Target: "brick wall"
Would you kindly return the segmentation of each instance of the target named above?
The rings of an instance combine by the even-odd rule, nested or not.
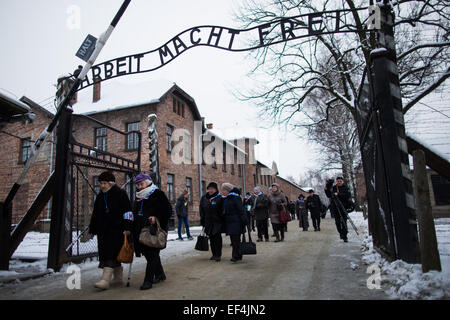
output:
[[[214,167],[203,163],[201,180],[199,176],[199,165],[194,163],[194,121],[201,121],[193,99],[175,86],[157,102],[144,105],[94,113],[89,116],[126,133],[128,123],[139,122],[142,135],[141,148],[141,172],[149,173],[148,115],[155,113],[158,120],[157,124],[161,188],[167,195],[167,178],[169,173],[174,176],[174,195],[173,208],[176,200],[186,188],[186,178],[191,178],[192,199],[189,205],[191,225],[199,224],[200,183],[204,180],[204,186],[214,180],[219,186],[226,181],[241,189],[244,197],[246,192],[252,192],[255,185],[260,185],[266,194],[272,182],[277,182],[290,200],[295,200],[301,190],[278,176],[261,176],[262,164],[249,163],[249,155],[253,154],[254,143],[245,139],[245,147],[237,141],[227,142],[242,147],[247,155],[240,171],[236,159],[241,151],[234,149],[234,165],[226,162],[224,170],[220,162]],[[49,175],[49,165],[50,145],[47,145],[41,157],[22,188],[15,205],[13,220],[16,224]],[[4,198],[24,165],[18,163],[20,140],[1,134],[0,161],[8,164],[0,169],[0,176],[4,182],[0,188],[0,193]],[[79,201],[76,205],[84,217],[84,225],[89,221],[95,194],[83,178],[81,173],[88,177],[91,186],[95,185],[94,177],[99,175],[103,170],[80,166],[80,171],[74,169],[75,184]],[[175,130],[180,129],[186,130],[191,138],[190,148],[191,154],[181,165],[174,162],[176,146],[183,144],[183,138],[173,141],[172,145],[175,149],[169,152],[166,147],[167,143],[166,130],[168,124]],[[73,136],[76,141],[91,146],[95,146],[95,129],[103,126],[83,117],[75,116],[73,124]],[[16,123],[7,125],[4,130],[13,132],[22,137],[36,138],[49,121],[48,115],[37,112],[36,120],[31,124]],[[137,152],[127,150],[126,136],[108,129],[106,137],[107,152],[127,158],[137,158]],[[122,186],[126,180],[125,174],[115,171],[117,185]],[[208,146],[209,142],[204,142],[204,148]],[[46,217],[46,212],[40,216]]]
[[[48,113],[39,109],[32,108],[32,112],[37,116],[32,123],[21,120],[5,124],[2,128],[3,131],[10,133],[17,137],[10,136],[4,133],[0,133],[0,177],[1,181],[0,188],[0,198],[2,202],[6,197],[14,183],[24,168],[24,163],[20,162],[21,148],[21,138],[28,138],[34,141],[46,127],[51,119],[51,115]],[[28,173],[13,201],[12,219],[12,223],[15,224],[19,222],[44,184],[48,177],[50,172],[51,140],[50,136],[42,147],[42,150],[37,160]],[[38,219],[43,219],[47,218],[47,206],[40,215]]]

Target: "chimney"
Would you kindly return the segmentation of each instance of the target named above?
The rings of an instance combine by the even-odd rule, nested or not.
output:
[[[93,103],[97,102],[101,97],[101,82],[97,77],[94,81],[93,88]]]

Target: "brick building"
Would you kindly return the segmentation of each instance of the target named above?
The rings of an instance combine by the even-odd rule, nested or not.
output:
[[[29,112],[35,115],[33,120],[27,117],[21,117],[14,119],[2,119],[0,122],[0,190],[0,201],[4,201],[14,183],[23,169],[26,161],[31,154],[31,146],[33,142],[46,127],[53,117],[52,113],[41,107],[26,97],[22,97],[20,100],[14,102],[29,108]],[[44,144],[35,164],[30,170],[13,201],[12,216],[12,224],[17,223],[23,216],[49,176],[54,161],[52,135]],[[47,206],[41,215],[41,219],[48,219],[50,213]]]
[[[73,123],[73,136],[76,141],[127,158],[136,158],[138,154],[138,136],[134,134],[121,134],[101,124],[102,123],[124,132],[135,131],[141,132],[141,171],[149,173],[150,164],[148,131],[149,127],[148,116],[154,113],[157,117],[160,186],[172,203],[187,189],[190,195],[189,200],[190,220],[193,225],[200,223],[198,209],[201,194],[205,192],[206,185],[211,181],[219,183],[230,182],[240,189],[243,195],[248,191],[252,192],[254,185],[260,185],[266,193],[271,184],[276,182],[291,200],[295,200],[302,190],[294,184],[278,176],[278,172],[269,168],[254,158],[254,146],[259,142],[254,139],[245,138],[229,141],[221,138],[208,128],[200,114],[194,99],[176,84],[167,81],[149,82],[132,85],[109,81],[95,84],[92,88],[79,91],[73,101],[74,118]],[[52,115],[48,112],[35,107],[37,116],[33,123],[26,125],[17,123],[8,125],[8,130],[16,132],[20,137],[33,139],[45,127]],[[2,137],[2,146],[16,145],[7,158],[3,151],[0,160],[4,163],[14,163],[14,158],[19,158],[20,150],[20,140]],[[28,185],[27,198],[23,200],[23,208],[16,209],[13,224],[17,222],[27,203],[29,205],[43,183],[42,179]],[[1,173],[0,177],[8,176],[7,183],[2,186],[0,197],[7,191],[20,171],[21,163],[15,160],[16,169]],[[87,207],[83,210],[90,213],[94,195],[88,184],[77,185]],[[36,171],[43,176],[49,175],[51,148],[47,147]],[[97,176],[103,170],[79,168],[90,180],[89,185],[98,188]],[[118,172],[116,176],[118,185],[122,185],[126,180],[126,176]],[[40,215],[46,219],[46,212]],[[202,165],[197,164],[202,157]],[[88,118],[97,119],[96,123]]]

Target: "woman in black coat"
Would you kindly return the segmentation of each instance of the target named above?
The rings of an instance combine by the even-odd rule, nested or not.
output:
[[[103,269],[102,279],[94,285],[100,289],[108,289],[112,278],[114,272],[114,282],[121,283],[122,281],[123,269],[120,262],[117,261],[117,257],[123,244],[124,236],[123,232],[132,230],[132,220],[131,205],[128,197],[125,191],[115,185],[115,176],[110,172],[103,172],[98,178],[101,190],[95,199],[93,212],[89,227],[89,233],[97,236],[98,244],[99,262],[99,268]]]
[[[230,236],[231,241],[232,245],[232,256],[231,261],[235,262],[242,259],[242,255],[240,251],[240,240],[241,234],[245,233],[245,226],[248,225],[248,219],[243,206],[241,197],[239,195],[239,190],[229,183],[223,183],[222,186],[221,192],[224,197],[223,208],[224,215],[225,221],[225,228],[226,234]]]
[[[220,261],[222,253],[222,236],[221,234],[224,227],[223,206],[223,200],[222,196],[218,191],[218,185],[214,182],[210,182],[207,187],[207,193],[203,195],[200,201],[200,206],[199,210],[201,219],[201,224],[205,229],[205,233],[209,236],[212,254],[211,260]]]
[[[139,236],[143,227],[150,226],[151,224],[156,226],[156,218],[157,218],[163,230],[168,231],[168,222],[172,212],[172,207],[165,193],[154,185],[149,175],[145,174],[139,174],[134,180],[138,191],[136,192],[137,199],[133,207],[135,219],[133,235],[134,241],[135,256],[140,257],[142,253],[147,261],[146,272],[143,285],[139,289],[146,290],[152,288],[152,284],[165,280],[166,276],[163,269],[160,258],[160,249],[149,247],[139,242]]]

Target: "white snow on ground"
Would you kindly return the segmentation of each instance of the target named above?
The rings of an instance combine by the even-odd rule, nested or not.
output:
[[[450,298],[450,219],[447,218],[435,219],[439,252],[441,257],[442,272],[434,271],[423,273],[421,264],[408,264],[401,260],[390,262],[383,258],[379,253],[374,250],[371,236],[369,236],[367,224],[364,220],[361,212],[354,212],[349,214],[362,233],[362,240],[361,249],[363,262],[368,265],[374,265],[380,268],[381,287],[391,298],[404,300],[413,299],[420,299],[429,300]]]
[[[53,270],[47,269],[47,253],[49,241],[49,233],[29,232],[24,239],[13,255],[10,264],[10,271],[0,271],[0,282],[2,277],[7,278],[14,276],[18,276],[29,273],[42,273],[47,271],[53,273]],[[163,263],[171,262],[175,259],[185,256],[199,254],[194,248],[196,241],[195,236],[199,234],[202,228],[195,226],[190,228],[191,234],[195,240],[189,241],[186,234],[183,234],[184,241],[175,240],[178,238],[177,231],[169,231],[167,248],[162,250],[160,255]],[[79,265],[82,270],[96,269],[98,265],[98,258],[88,259]],[[94,238],[85,243],[80,243],[81,253],[89,252],[89,249],[97,247],[96,236]],[[135,258],[133,262],[133,268],[138,265],[147,263],[144,257],[139,258]],[[58,273],[65,273],[70,264],[65,264]],[[74,232],[73,240],[77,238]],[[27,260],[36,260],[33,262],[27,262]]]
[[[368,234],[367,220],[364,220],[361,212],[354,212],[349,214],[360,232],[362,260],[367,266],[374,265],[380,267],[381,287],[392,299],[450,299],[450,218],[435,219],[438,243],[441,258],[442,272],[433,271],[423,274],[420,264],[409,264],[399,260],[390,263],[373,249],[372,238]],[[13,256],[10,265],[10,271],[0,271],[0,279],[17,276],[31,270],[38,272],[52,271],[46,268],[47,261],[48,233],[29,232]],[[169,232],[167,249],[161,251],[161,257],[163,264],[175,261],[184,257],[197,255],[201,253],[194,249],[195,243],[195,236],[200,233],[201,227],[191,227],[190,231],[194,237],[194,241],[188,241],[185,234],[183,235],[184,241],[175,240],[178,236],[176,231]],[[96,257],[78,265],[85,272],[97,272],[98,261]],[[133,271],[140,267],[144,268],[146,263],[145,257],[133,259]],[[57,274],[65,273],[70,264],[65,264]],[[350,267],[354,270],[360,267],[352,261]],[[40,259],[34,262],[26,262],[19,259]]]

